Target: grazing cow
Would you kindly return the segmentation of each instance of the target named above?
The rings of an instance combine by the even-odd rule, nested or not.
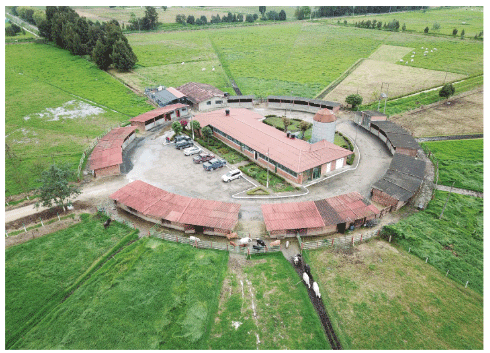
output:
[[[245,245],[252,242],[252,239],[248,237],[244,237],[246,238],[241,238],[239,241],[240,245],[245,244]]]
[[[293,258],[293,261],[295,266],[299,266],[299,265],[301,262],[301,257],[300,257],[297,255],[296,254]]]
[[[270,243],[271,248],[273,246],[279,246],[280,244],[280,240],[276,240]]]
[[[311,277],[312,277],[311,272],[310,266],[307,264],[305,264],[305,268],[304,269],[307,274]]]
[[[194,236],[190,236],[189,239],[191,241],[197,242],[195,241],[200,242],[200,239]]]
[[[315,292],[315,295],[319,298],[321,298],[321,296],[317,282],[313,282],[313,283],[312,287],[314,292]]]
[[[248,244],[239,244],[239,247],[244,247],[248,246]]]
[[[111,222],[111,218],[110,218],[106,220],[104,224],[103,225],[105,230],[108,226],[109,228],[109,226]]]
[[[286,249],[290,248],[289,247],[289,241],[286,241]]]
[[[232,241],[228,242],[231,243],[229,244],[235,247],[238,245],[234,242]]]
[[[309,288],[311,288],[308,274],[305,272],[303,272],[303,279],[305,283],[308,287]]]
[[[256,239],[257,244],[262,246],[266,246],[265,242],[264,241],[260,239]]]
[[[252,245],[253,249],[258,250],[262,250],[263,248],[263,246],[256,245]]]

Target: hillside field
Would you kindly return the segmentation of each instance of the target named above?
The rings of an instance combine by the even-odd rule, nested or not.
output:
[[[105,219],[94,217],[87,214],[81,216],[81,222],[66,229],[7,248],[5,254],[5,341],[9,342],[19,330],[32,327],[28,320],[38,316],[42,317],[48,311],[61,302],[67,291],[85,272],[107,252],[135,230],[113,221],[108,229],[104,229],[102,225]]]
[[[439,141],[425,142],[421,144],[425,150],[433,153],[432,160],[434,164],[439,163],[439,179],[438,183],[442,185],[450,186],[454,183],[454,187],[471,190],[479,192],[483,192],[483,139],[474,139],[469,140],[461,140]]]
[[[61,304],[52,311],[36,326],[24,335],[24,339],[16,344],[15,349],[101,349],[105,350],[126,349],[206,349],[211,326],[217,309],[219,293],[225,273],[228,253],[209,250],[195,249],[188,245],[177,244],[154,238],[142,238],[121,251],[108,261],[80,287],[76,290]]]
[[[86,60],[50,45],[30,43],[27,44],[6,45],[5,82],[5,138],[9,151],[6,155],[6,197],[25,192],[37,186],[35,181],[46,166],[53,162],[64,161],[71,163],[75,171],[83,151],[95,137],[139,114],[151,109],[144,97],[139,97],[118,81]]]
[[[217,350],[253,350],[314,349],[318,350],[331,349],[317,314],[309,298],[304,283],[296,284],[300,279],[290,264],[280,252],[270,254],[253,256],[249,262],[238,254],[238,258],[230,256],[228,268],[220,295],[218,311],[207,348]]]
[[[375,239],[349,250],[327,248],[320,250],[308,251],[307,258],[311,266],[314,278],[318,281],[324,302],[329,306],[340,327],[340,334],[348,337],[349,343],[342,348],[356,350],[388,350],[483,349],[483,296],[470,289],[447,278],[438,270],[429,264],[395,245],[390,244],[386,241]]]

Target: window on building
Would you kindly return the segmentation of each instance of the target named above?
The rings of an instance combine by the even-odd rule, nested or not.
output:
[[[207,103],[207,105],[211,105],[212,102],[211,101],[207,101],[206,105]]]
[[[221,100],[217,100],[216,99],[215,104],[221,104],[224,102]]]

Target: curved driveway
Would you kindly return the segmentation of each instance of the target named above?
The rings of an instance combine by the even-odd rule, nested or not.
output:
[[[201,165],[192,164],[191,157],[185,157],[181,151],[175,150],[174,145],[165,143],[165,135],[160,132],[150,133],[145,139],[138,141],[130,157],[133,168],[126,174],[127,182],[138,179],[144,181],[173,193],[194,197],[221,201],[238,203],[242,204],[241,219],[250,220],[262,220],[260,205],[264,203],[293,202],[308,201],[322,199],[354,191],[358,191],[362,196],[369,197],[372,185],[386,172],[392,157],[387,148],[379,139],[347,119],[338,119],[337,124],[337,130],[348,136],[357,146],[360,151],[360,160],[356,169],[352,168],[357,164],[357,159],[345,172],[331,177],[309,187],[307,193],[305,189],[297,192],[303,196],[282,198],[240,199],[231,196],[253,187],[252,183],[243,179],[237,180],[226,184],[220,181],[221,174],[234,167],[230,166],[211,172],[205,172]],[[295,112],[256,108],[257,112],[263,115],[274,114],[280,116],[285,114],[289,117],[302,119],[312,122],[313,114],[301,112]]]

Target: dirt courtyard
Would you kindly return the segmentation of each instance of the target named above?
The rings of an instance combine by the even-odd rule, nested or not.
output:
[[[444,101],[438,102],[422,108],[416,109],[398,116],[390,117],[390,120],[402,126],[411,132],[417,137],[422,137],[452,135],[477,134],[483,133],[483,87],[450,98],[447,103]]]

